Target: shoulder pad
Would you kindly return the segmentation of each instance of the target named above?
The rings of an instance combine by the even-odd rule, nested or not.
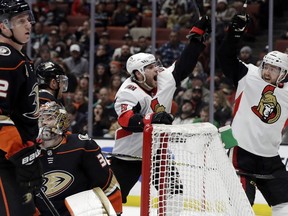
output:
[[[25,62],[25,57],[21,55],[18,51],[13,48],[9,46],[6,46],[2,44],[1,46],[0,44],[0,61],[1,63],[0,70],[6,69],[15,69]]]

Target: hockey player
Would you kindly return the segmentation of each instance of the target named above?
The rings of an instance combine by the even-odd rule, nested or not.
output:
[[[44,178],[43,189],[47,196],[52,202],[60,215],[68,215],[68,210],[64,203],[64,199],[71,195],[98,187],[102,188],[104,192],[109,199],[117,214],[122,213],[122,202],[120,188],[118,183],[110,167],[105,158],[101,153],[101,149],[94,140],[90,139],[87,135],[69,134],[67,130],[71,124],[65,109],[54,101],[46,103],[40,107],[39,128],[39,138],[43,140],[42,144],[40,145],[42,149],[40,157],[43,166]],[[39,212],[45,216],[51,214],[41,199],[37,198],[36,202]],[[85,204],[85,200],[80,199],[78,203],[80,207]]]
[[[121,127],[116,133],[115,144],[113,153],[137,156],[142,156],[143,129],[146,123],[153,123],[172,124],[173,118],[170,114],[174,92],[179,83],[190,74],[197,63],[198,57],[205,47],[203,43],[205,33],[210,30],[210,21],[208,17],[204,16],[192,28],[188,36],[189,40],[188,44],[177,61],[167,68],[159,66],[157,61],[154,55],[145,53],[139,53],[131,56],[127,61],[126,68],[131,77],[127,78],[118,91],[115,97],[115,109],[118,115],[118,122]],[[138,160],[133,160],[127,158],[111,157],[111,166],[121,187],[122,197],[123,203],[126,203],[128,194],[139,178],[141,174],[141,170],[142,162]]]
[[[40,153],[35,144],[38,133],[39,100],[38,95],[38,87],[34,71],[34,67],[32,62],[22,51],[23,46],[29,41],[31,33],[32,24],[35,22],[29,6],[24,0],[0,0],[0,216],[19,216],[19,215],[32,216],[35,212],[35,205],[33,200],[34,192],[40,188],[42,181],[42,174],[39,160],[37,157]]]
[[[57,64],[50,61],[48,62],[40,63],[36,70],[37,79],[39,87],[39,98],[40,104],[43,104],[50,101],[55,101],[59,104],[61,104],[62,94],[62,93],[67,91],[68,87],[68,79],[63,69]]]
[[[261,64],[259,67],[252,64],[245,64],[237,58],[237,46],[248,22],[248,15],[244,14],[234,15],[234,17],[228,31],[218,53],[220,63],[226,77],[230,78],[237,89],[235,99],[235,104],[234,117],[232,123],[233,134],[237,140],[239,145],[231,150],[229,154],[235,168],[246,174],[240,176],[241,182],[252,206],[254,204],[255,194],[255,185],[259,189],[270,206],[272,206],[272,212],[273,216],[279,216],[288,215],[288,174],[283,163],[278,153],[279,146],[281,142],[281,133],[287,119],[288,113],[288,87],[287,83],[288,55],[277,51],[272,51],[265,55]],[[253,174],[263,175],[263,178],[253,178]]]

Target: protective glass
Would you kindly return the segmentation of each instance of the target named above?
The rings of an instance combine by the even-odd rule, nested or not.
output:
[[[65,75],[59,75],[59,82],[61,86],[62,84],[62,91],[65,92],[68,90],[68,77]]]

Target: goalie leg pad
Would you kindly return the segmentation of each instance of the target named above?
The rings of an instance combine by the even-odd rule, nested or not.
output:
[[[78,193],[65,198],[65,204],[68,210],[72,216],[88,216],[97,215],[102,216],[107,215],[112,216],[116,216],[116,214],[109,200],[100,188],[96,190],[93,189],[81,192]],[[98,195],[99,191],[99,189],[101,190],[103,194]],[[106,208],[107,204],[109,207],[109,209]]]

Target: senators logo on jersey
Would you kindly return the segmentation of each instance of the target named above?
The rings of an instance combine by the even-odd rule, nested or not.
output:
[[[159,103],[158,98],[154,98],[156,99],[151,100],[151,107],[154,112],[157,113],[165,111],[165,107]]]
[[[261,120],[262,121],[266,123],[271,124],[275,122],[279,119],[281,112],[281,108],[279,104],[275,95],[273,94],[275,89],[275,86],[267,85],[262,92],[262,96],[257,106],[255,106],[251,107],[252,110]]]

